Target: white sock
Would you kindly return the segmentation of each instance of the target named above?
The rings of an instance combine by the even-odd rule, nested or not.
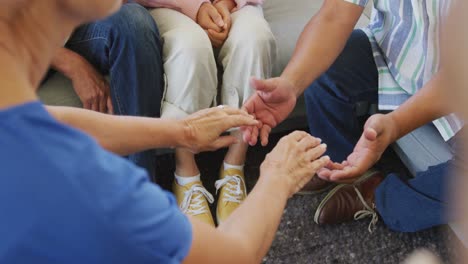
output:
[[[183,186],[197,181],[201,181],[200,174],[193,176],[187,177],[183,177],[178,175],[174,173],[174,174],[176,181],[178,184]]]
[[[235,165],[229,164],[225,162],[224,163],[224,170],[230,169],[234,169],[238,170],[243,171],[244,165]]]

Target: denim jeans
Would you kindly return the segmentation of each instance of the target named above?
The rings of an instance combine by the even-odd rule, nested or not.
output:
[[[111,96],[115,114],[122,115],[152,117],[159,117],[164,86],[162,55],[162,45],[157,26],[147,10],[140,5],[131,3],[124,5],[119,12],[104,20],[84,25],[78,28],[73,34],[67,43],[66,47],[83,56],[99,71],[104,75],[109,75],[110,81]],[[154,149],[129,156],[129,159],[147,170],[153,177],[155,172],[155,154]]]
[[[312,135],[321,138],[328,146],[327,154],[334,160],[340,162],[346,159],[353,149],[363,131],[363,126],[373,109],[378,103],[378,74],[369,40],[365,33],[360,30],[354,30],[343,51],[331,67],[306,90],[305,95],[309,128]],[[404,177],[390,173],[378,187],[375,193],[375,199],[377,210],[383,220],[390,229],[403,232],[412,232],[447,223],[447,207],[445,203],[448,178],[451,174],[447,173],[450,162],[445,162],[418,174],[414,178]]]

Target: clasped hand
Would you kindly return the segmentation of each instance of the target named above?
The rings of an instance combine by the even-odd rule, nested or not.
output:
[[[224,0],[220,1],[213,5],[212,3],[208,2],[202,4],[197,15],[197,22],[207,33],[213,46],[217,48],[221,47],[226,40],[229,34],[231,27],[232,23],[231,16],[231,12],[235,6],[234,2],[231,0]]]

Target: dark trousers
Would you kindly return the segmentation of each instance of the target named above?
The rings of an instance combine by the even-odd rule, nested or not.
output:
[[[309,128],[312,135],[321,138],[328,146],[327,154],[335,161],[340,162],[346,159],[353,149],[363,131],[363,126],[371,111],[378,103],[378,74],[368,37],[360,30],[354,30],[342,53],[326,73],[316,80],[305,92]],[[447,223],[445,197],[449,175],[448,171],[449,161],[430,168],[408,180],[395,174],[389,174],[377,189],[375,195],[377,210],[388,227],[394,230],[405,232],[412,232]]]
[[[164,86],[162,55],[162,46],[158,29],[153,19],[146,9],[137,4],[125,4],[120,11],[107,19],[84,25],[78,28],[73,34],[68,42],[67,47],[83,56],[104,75],[109,75],[111,94],[115,114],[122,115],[152,117],[159,117]],[[151,150],[129,156],[129,159],[138,165],[147,169],[150,174],[154,176],[155,170],[155,152]]]

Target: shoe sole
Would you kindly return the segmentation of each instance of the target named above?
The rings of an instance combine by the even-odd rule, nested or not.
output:
[[[349,184],[340,184],[338,185],[329,192],[321,202],[317,208],[317,209],[314,215],[314,222],[319,225],[320,225],[319,221],[319,217],[323,208],[333,195],[342,188],[346,186],[358,184],[368,179],[373,176],[377,173],[379,173],[380,172],[374,169],[370,169],[365,173],[357,180],[353,183]]]

